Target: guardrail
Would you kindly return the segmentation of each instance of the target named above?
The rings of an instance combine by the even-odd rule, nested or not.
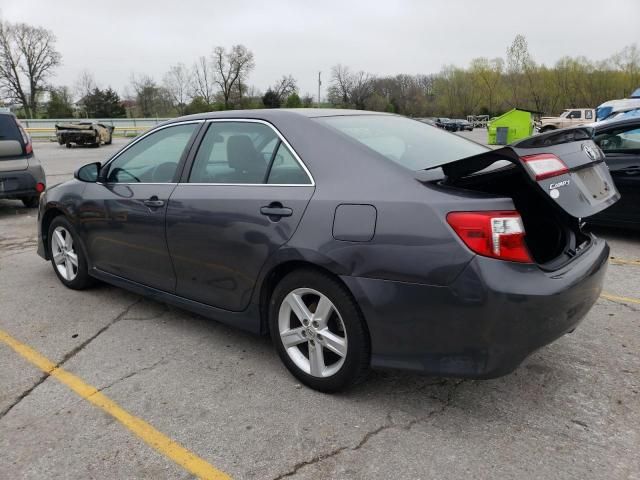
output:
[[[100,123],[114,126],[114,134],[122,136],[137,135],[169,119],[167,118],[157,118],[153,119],[145,118],[133,118],[91,119],[62,118],[60,119],[21,119],[20,122],[28,133],[34,138],[49,138],[55,136],[55,123],[89,122]]]

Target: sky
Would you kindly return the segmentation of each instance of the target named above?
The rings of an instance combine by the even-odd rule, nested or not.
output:
[[[466,67],[474,57],[504,57],[507,47],[518,33],[525,35],[534,61],[550,65],[565,55],[602,59],[633,43],[640,44],[640,0],[537,0],[533,1],[475,0],[424,1],[298,0],[245,1],[143,0],[0,0],[0,18],[12,22],[22,22],[45,27],[55,33],[63,62],[49,82],[73,87],[82,71],[91,71],[100,87],[111,86],[123,94],[133,75],[148,74],[159,82],[170,66],[180,62],[191,66],[199,56],[209,55],[215,46],[246,45],[255,55],[255,67],[247,82],[264,91],[285,73],[297,79],[300,93],[317,95],[317,77],[320,70],[323,78],[322,96],[329,82],[331,67],[339,63],[377,75],[435,73],[448,63]]]

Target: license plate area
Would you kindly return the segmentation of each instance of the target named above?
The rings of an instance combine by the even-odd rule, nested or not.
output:
[[[581,184],[582,188],[580,189],[585,195],[590,202],[595,202],[603,199],[611,195],[611,189],[605,178],[605,176],[600,173],[601,166],[598,165],[587,168],[581,169],[574,173],[576,181]]]

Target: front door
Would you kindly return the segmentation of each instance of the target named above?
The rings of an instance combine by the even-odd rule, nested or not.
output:
[[[98,183],[88,183],[83,196],[84,201],[78,212],[82,232],[93,266],[103,271],[152,287],[171,292],[175,290],[175,275],[168,252],[165,234],[165,221],[168,200],[176,185],[189,144],[201,124],[197,123],[187,123],[158,129],[130,146],[103,167]]]
[[[176,294],[207,304],[232,311],[241,311],[247,307],[259,273],[267,258],[292,236],[314,191],[312,180],[300,161],[270,125],[256,121],[218,121],[210,123],[198,150],[189,173],[183,175],[185,182],[179,184],[170,197],[167,215],[167,240],[177,278]]]

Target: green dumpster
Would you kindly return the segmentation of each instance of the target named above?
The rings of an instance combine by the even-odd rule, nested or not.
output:
[[[538,114],[539,112],[515,108],[493,119],[489,122],[488,129],[488,145],[504,145],[509,144],[515,141],[532,135],[534,127],[533,114]]]

